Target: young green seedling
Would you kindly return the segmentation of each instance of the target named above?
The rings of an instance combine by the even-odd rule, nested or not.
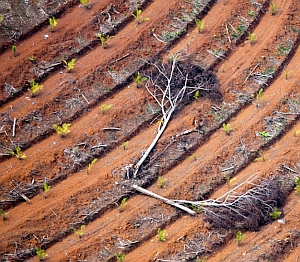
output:
[[[223,125],[223,128],[224,132],[225,130],[226,135],[229,135],[231,130],[230,128],[230,124],[223,123],[222,127]]]
[[[34,81],[34,80],[33,78],[30,82],[30,87],[31,85],[30,92],[32,97],[34,97],[36,93],[37,92],[43,88],[43,85],[40,85]]]
[[[199,92],[200,94],[199,90],[197,90],[194,95],[193,98],[196,100],[200,99],[199,98]]]
[[[95,163],[99,160],[96,158],[94,158],[91,163],[88,164],[87,173],[90,174],[90,171],[92,167],[94,164]]]
[[[195,154],[193,154],[189,156],[188,159],[191,160],[195,160],[196,162],[197,158]]]
[[[136,86],[137,87],[139,87],[143,82],[147,81],[147,78],[145,77],[141,77],[140,73],[139,71],[137,75],[134,79]]]
[[[127,198],[123,198],[120,204],[115,203],[118,205],[120,213],[121,212],[125,211],[124,210],[124,208],[127,203]]]
[[[294,189],[299,196],[300,196],[300,179],[298,176],[295,180],[296,187]]]
[[[122,146],[125,151],[128,145],[129,141],[125,141],[122,145]]]
[[[81,238],[83,234],[83,230],[86,226],[85,225],[81,225],[80,229],[77,230],[73,227],[71,227],[71,228],[74,232],[76,235],[79,235],[77,236]]]
[[[227,175],[225,176],[226,182],[228,186],[229,187],[232,182],[236,180],[236,178],[231,178],[230,175]]]
[[[279,218],[282,212],[280,212],[275,206],[271,214],[270,215],[272,218],[273,219],[275,220]]]
[[[13,45],[12,48],[12,52],[15,58],[16,55],[16,51],[17,49],[16,45]]]
[[[254,162],[258,162],[263,161],[264,163],[265,160],[262,150],[258,150],[258,153],[259,157],[258,157],[253,160]]]
[[[86,8],[90,8],[89,1],[87,0],[80,0],[80,3]]]
[[[3,16],[4,15],[0,14],[0,27],[1,25],[1,24],[3,20]]]
[[[69,127],[72,125],[69,123],[63,123],[62,126],[61,126],[54,124],[53,127],[54,130],[63,137],[68,133],[70,132]]]
[[[167,229],[163,229],[163,230],[159,228],[158,229],[156,237],[158,240],[163,242],[167,240],[166,239],[168,235],[168,234],[166,230]]]
[[[167,179],[166,179],[161,176],[159,176],[157,182],[160,188],[163,188],[165,184],[167,181]]]
[[[118,252],[118,253],[114,255],[119,262],[123,262],[125,258],[126,255],[122,252]]]
[[[1,216],[3,220],[7,220],[7,212],[6,212],[2,209],[0,209],[0,216]]]
[[[252,44],[253,45],[257,39],[254,33],[249,33],[248,35],[250,44]]]
[[[52,186],[50,186],[46,183],[43,184],[44,192],[44,197],[47,198],[48,196],[48,192],[50,191],[51,187]]]
[[[203,30],[205,26],[205,24],[204,20],[201,20],[195,19],[195,22],[197,26],[198,31],[200,34]]]
[[[134,17],[138,23],[139,24],[145,21],[147,21],[150,19],[148,18],[141,19],[142,11],[143,10],[139,10],[137,7],[136,9],[136,14],[132,14],[133,17],[134,15]]]
[[[71,59],[71,60],[67,62],[68,61],[64,60],[62,61],[66,64],[68,72],[74,68],[76,59],[75,58]]]
[[[295,71],[294,70],[288,71],[286,70],[284,71],[285,79],[288,80],[288,78],[291,72]]]
[[[239,231],[236,233],[236,238],[239,246],[243,240],[244,240],[245,236],[244,234],[241,233],[243,232]]]
[[[32,62],[34,62],[34,60],[35,60],[33,56],[32,57],[28,57],[28,60]]]
[[[273,17],[276,13],[278,9],[276,4],[273,2],[272,1],[270,5],[271,7],[271,14]]]
[[[110,40],[111,39],[114,37],[112,36],[107,35],[106,38],[100,33],[97,34],[97,35],[99,38],[101,42],[102,47],[105,49],[107,48],[108,43]]]
[[[113,107],[113,104],[110,104],[106,105],[108,104],[103,104],[101,107],[101,113],[103,114],[111,108]]]
[[[13,150],[9,150],[8,153],[9,155],[17,157],[19,160],[25,159],[27,156],[22,152],[20,147],[17,147]]]
[[[37,247],[36,248],[36,253],[39,259],[39,260],[43,260],[49,255],[47,254],[46,254],[44,250]]]
[[[59,20],[60,19],[57,19],[54,17],[50,18],[49,19],[50,30],[53,31],[54,27],[58,25],[57,24]]]

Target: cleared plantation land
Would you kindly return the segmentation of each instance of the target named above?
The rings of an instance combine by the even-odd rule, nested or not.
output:
[[[300,245],[299,203],[300,199],[295,190],[295,179],[300,176],[300,85],[300,39],[300,4],[293,1],[276,1],[275,15],[271,15],[273,5],[267,1],[158,1],[90,1],[91,6],[86,8],[75,1],[64,2],[54,1],[51,11],[41,0],[30,4],[39,6],[47,11],[45,18],[39,17],[40,28],[34,28],[21,40],[11,41],[7,30],[7,8],[0,26],[3,46],[2,61],[8,61],[0,65],[1,103],[0,136],[0,209],[6,212],[7,219],[0,222],[0,256],[3,261],[30,259],[37,262],[36,248],[44,249],[50,261],[117,261],[117,254],[124,253],[126,261],[297,261]],[[250,226],[232,214],[225,225],[210,215],[212,211],[221,216],[225,209],[203,209],[187,204],[185,205],[198,213],[192,216],[181,210],[139,193],[131,187],[136,184],[169,199],[196,201],[217,199],[254,175],[279,186],[278,201],[270,201],[271,209],[262,210],[260,217],[265,216],[265,223],[260,218],[257,227]],[[178,58],[178,66],[188,75],[177,73],[177,82],[181,74],[188,83],[198,84],[201,80],[210,91],[200,90],[198,96],[194,91],[184,97],[183,102],[174,112],[162,136],[134,178],[134,166],[154,139],[163,121],[157,101],[147,90],[149,82],[144,82],[137,88],[134,79],[138,74],[156,79],[157,71],[154,65],[165,65],[164,73],[172,62],[172,55]],[[63,137],[55,133],[52,126],[71,122],[70,132]],[[28,90],[32,78],[44,87],[32,98]],[[46,18],[54,13],[61,19],[51,33]],[[22,160],[8,155],[8,151],[20,147],[26,158]],[[104,36],[113,36],[104,49],[97,35],[100,31]],[[159,241],[156,236],[159,228],[166,229],[168,235],[164,241]],[[74,69],[68,72],[63,62],[76,58]],[[282,214],[274,221],[269,215],[275,206]],[[235,234],[240,230],[246,236],[239,246]],[[204,20],[205,27],[199,32],[194,19]],[[136,8],[143,11],[140,20],[135,19]],[[44,182],[51,186],[46,196],[43,192]],[[10,48],[14,43],[17,47],[16,56]],[[127,201],[121,213],[121,202],[125,197]],[[161,188],[157,182],[159,175],[164,183]],[[227,135],[222,124],[230,124]],[[88,164],[97,159],[88,172]],[[247,186],[240,189],[244,192],[251,189]],[[82,237],[79,230],[83,224]]]

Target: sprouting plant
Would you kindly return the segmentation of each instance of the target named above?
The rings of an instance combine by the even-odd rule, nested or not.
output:
[[[249,33],[248,35],[250,44],[254,44],[254,43],[257,39],[254,33]]]
[[[204,28],[205,27],[205,23],[204,20],[201,20],[195,19],[195,22],[197,26],[198,32],[201,33],[201,32]]]
[[[56,25],[57,27],[57,24],[59,20],[60,19],[57,19],[55,17],[49,18],[49,21],[51,32]]]
[[[145,77],[141,77],[141,76],[139,71],[137,75],[134,79],[136,86],[137,87],[139,87],[142,83],[146,81],[148,79]]]
[[[43,85],[39,85],[38,82],[37,84],[33,78],[30,82],[30,87],[31,85],[30,92],[32,97],[34,97],[36,93],[37,92],[43,88]]]
[[[167,229],[163,229],[163,230],[159,228],[158,229],[156,237],[159,241],[166,241],[166,239],[168,235],[167,231],[165,230]]]
[[[126,255],[122,252],[118,252],[118,253],[114,255],[118,261],[123,262],[125,258]]]
[[[199,90],[197,90],[194,95],[193,98],[196,100],[200,99],[199,98]]]
[[[115,203],[117,204],[115,205],[118,205],[120,213],[121,212],[125,211],[124,210],[124,208],[127,202],[127,198],[123,198],[120,204]]]
[[[46,183],[43,184],[44,192],[44,197],[47,198],[48,196],[48,192],[50,191],[51,187],[52,186],[50,186]]]
[[[294,130],[294,136],[298,136],[296,135],[300,134],[300,130]]]
[[[4,15],[0,14],[0,27],[1,25],[1,24],[3,20],[3,16]]]
[[[0,215],[4,221],[5,220],[7,219],[7,212],[6,212],[2,209],[0,209]]]
[[[33,56],[32,57],[28,57],[28,60],[32,62],[35,60]]]
[[[189,156],[188,159],[191,160],[196,160],[197,158],[195,154],[193,154]]]
[[[40,260],[46,259],[45,258],[49,255],[47,254],[46,254],[44,250],[37,247],[36,248],[36,253],[39,259]]]
[[[200,260],[200,259],[197,255],[196,262],[205,262],[207,259],[207,257],[204,257],[204,258]]]
[[[67,66],[67,70],[69,71],[73,69],[74,68],[76,59],[75,58],[71,59],[71,60],[67,62],[68,61],[64,60],[63,61]]]
[[[112,36],[107,35],[106,38],[100,33],[97,34],[97,35],[99,38],[101,42],[102,46],[104,49],[107,48],[108,43],[110,40],[111,39],[114,37]]]
[[[226,135],[229,135],[231,130],[230,128],[230,124],[223,123],[222,127],[223,125],[223,128],[224,132],[225,130]]]
[[[136,14],[132,14],[133,17],[134,15],[134,17],[137,21],[139,23],[146,21],[150,20],[148,19],[150,18],[145,18],[142,20],[141,21],[142,10],[137,8],[136,9]]]
[[[27,156],[22,152],[20,147],[16,147],[12,150],[9,150],[8,153],[9,155],[17,157],[19,160],[25,159]]]
[[[296,187],[294,188],[297,194],[300,195],[300,179],[298,176],[295,180]]]
[[[295,70],[288,71],[286,70],[284,71],[285,79],[288,80],[289,74]]]
[[[126,142],[122,143],[122,146],[125,151],[128,145],[129,141],[124,141]]]
[[[260,156],[256,158],[255,157],[254,162],[265,161],[265,160],[262,150],[258,150],[258,154]]]
[[[241,233],[243,232],[239,231],[236,233],[236,238],[239,246],[243,240],[244,240],[245,236],[244,234]]]
[[[108,110],[113,107],[113,104],[110,104],[106,105],[108,104],[103,104],[101,107],[101,111],[103,115],[107,110]]]
[[[163,188],[167,180],[168,179],[161,177],[163,176],[159,176],[157,182],[160,188]]]
[[[81,225],[80,229],[76,230],[76,228],[72,227],[71,228],[74,232],[74,233],[80,237],[81,238],[83,234],[83,230],[86,226],[85,225]]]
[[[80,3],[87,8],[89,7],[89,1],[87,0],[80,0]]]
[[[247,13],[251,16],[255,15],[253,14],[255,13],[251,10]]]
[[[260,88],[256,95],[256,100],[258,103],[263,100],[264,96],[264,92],[263,88]]]
[[[236,180],[236,178],[231,178],[230,175],[227,175],[225,176],[226,182],[228,186],[229,187],[232,182]]]
[[[12,48],[12,52],[14,56],[16,56],[16,52],[17,48],[16,45],[13,45]]]
[[[87,173],[90,174],[90,171],[92,167],[98,160],[97,158],[94,158],[91,163],[88,164]]]
[[[63,123],[62,126],[60,126],[55,124],[53,125],[53,129],[59,134],[62,136],[64,136],[68,133],[70,132],[69,127],[72,125],[69,123]]]
[[[270,215],[272,218],[273,219],[275,220],[280,217],[280,216],[282,212],[280,211],[275,207],[274,208],[271,214]]]
[[[276,4],[273,2],[272,1],[270,5],[271,7],[271,14],[273,17],[276,13],[278,9]]]

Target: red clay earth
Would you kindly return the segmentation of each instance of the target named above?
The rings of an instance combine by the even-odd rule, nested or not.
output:
[[[270,1],[203,1],[91,1],[87,8],[76,1],[29,1],[28,7],[23,1],[3,1],[0,6],[3,19],[0,26],[1,46],[0,82],[1,86],[0,149],[0,210],[6,212],[6,220],[0,220],[0,261],[40,260],[36,254],[37,248],[45,250],[47,261],[121,261],[117,254],[125,254],[125,261],[298,261],[300,253],[299,195],[295,189],[295,179],[300,176],[300,90],[299,67],[300,2],[277,0],[273,15]],[[167,198],[195,201],[218,198],[253,176],[277,182],[285,202],[276,205],[281,214],[278,219],[271,219],[255,228],[249,228],[238,219],[233,225],[219,225],[203,210],[193,216],[153,198],[138,193],[130,186],[136,184]],[[136,163],[156,136],[161,116],[156,100],[147,92],[145,82],[137,88],[134,79],[140,71],[141,76],[155,74],[155,68],[149,64],[170,63],[170,56],[178,54],[185,69],[193,64],[204,68],[203,73],[211,81],[215,80],[216,92],[191,94],[175,112],[165,131],[136,177],[127,177],[125,166]],[[53,124],[71,123],[70,132],[63,137],[53,131]],[[44,87],[32,98],[29,91],[31,78]],[[7,153],[18,146],[27,157],[21,160]],[[100,31],[105,36],[113,36],[104,49],[97,35]],[[50,31],[48,17],[60,17],[57,26]],[[157,237],[158,228],[165,229],[168,235],[164,241],[159,241]],[[68,71],[63,61],[76,58],[74,69]],[[204,28],[200,33],[194,19],[204,20]],[[238,246],[236,234],[239,230],[246,236]],[[140,20],[135,19],[136,8],[143,11]],[[43,192],[43,183],[52,186],[47,193]],[[128,198],[122,212],[120,205],[123,198]],[[157,181],[160,175],[164,182],[161,188]],[[16,56],[11,50],[12,44],[17,46]],[[223,124],[231,124],[227,135]],[[97,159],[88,172],[88,164]],[[29,12],[37,12],[36,18],[31,17]],[[83,224],[82,235],[79,230]]]

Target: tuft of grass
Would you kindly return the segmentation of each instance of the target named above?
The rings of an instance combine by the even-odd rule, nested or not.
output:
[[[258,155],[260,156],[256,158],[252,161],[255,162],[260,162],[260,161],[264,162],[265,160],[262,150],[258,150]]]
[[[123,252],[118,252],[118,253],[114,255],[119,262],[123,262],[126,256]]]

